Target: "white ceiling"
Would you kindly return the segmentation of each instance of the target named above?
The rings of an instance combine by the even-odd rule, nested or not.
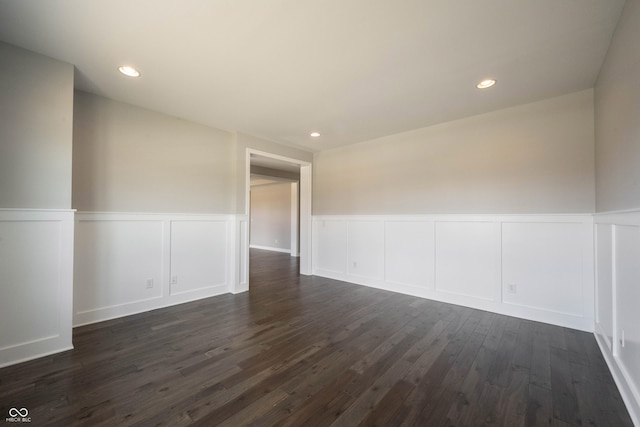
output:
[[[76,68],[76,86],[83,90],[230,131],[236,131],[318,151],[593,87],[625,0],[153,0],[0,0],[0,40],[74,64]],[[116,67],[124,63],[138,67],[143,75],[134,81],[118,74]],[[485,91],[476,90],[475,83],[486,77],[498,79],[498,85]],[[323,134],[317,140],[308,136],[312,130]]]

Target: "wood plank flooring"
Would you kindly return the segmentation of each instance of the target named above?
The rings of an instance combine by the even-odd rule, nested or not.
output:
[[[27,408],[34,426],[192,425],[199,426],[496,426],[633,426],[592,334],[320,278],[297,275],[297,260],[285,254],[251,250],[251,292],[238,295],[225,295],[74,329],[74,350],[0,370],[0,421],[4,421],[10,407]]]

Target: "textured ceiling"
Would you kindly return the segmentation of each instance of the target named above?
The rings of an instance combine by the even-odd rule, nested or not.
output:
[[[287,0],[0,0],[0,40],[76,65],[76,87],[100,95],[230,131],[236,131],[316,151],[357,142],[593,87],[623,5],[624,0]],[[138,67],[143,75],[133,81],[116,72],[121,63]],[[498,79],[498,85],[485,91],[476,90],[475,83],[486,77]],[[323,134],[319,139],[308,137],[311,130]]]

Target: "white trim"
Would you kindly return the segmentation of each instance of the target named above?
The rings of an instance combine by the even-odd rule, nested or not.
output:
[[[231,261],[230,268],[231,274],[229,286],[229,292],[235,294],[248,291],[249,263],[249,219],[248,215],[236,215],[233,224],[233,228],[232,235],[229,236],[230,241]]]
[[[5,361],[0,363],[0,369],[5,367],[22,363],[52,355],[67,351],[74,349],[73,345],[69,345],[71,346],[56,348],[58,349],[48,351],[40,352],[36,354],[13,359],[9,361]]]
[[[273,247],[258,245],[250,245],[249,247],[253,249],[257,249],[262,250],[277,252],[290,254],[292,250],[286,249]]]
[[[619,354],[619,347],[617,301],[618,300],[617,293],[617,266],[616,268],[617,253],[616,249],[617,245],[617,224],[612,224],[611,248],[612,260],[611,270],[612,302],[612,339],[613,343],[612,350],[612,355],[616,358]]]
[[[612,330],[611,341],[598,322],[595,335],[598,344],[634,424],[640,426],[640,391],[636,388],[640,381],[640,377],[636,371],[635,378],[628,370],[621,357],[622,348],[620,342],[620,322],[621,310],[619,298],[619,292],[621,284],[618,272],[619,258],[624,255],[619,253],[618,243],[619,231],[620,227],[640,227],[640,209],[629,209],[616,211],[600,212],[594,214],[594,224],[610,225],[611,229],[611,245],[610,249],[611,275],[611,288],[612,300],[611,313],[607,313],[607,309],[602,311],[611,316]],[[599,257],[595,256],[597,262]]]
[[[606,342],[603,341],[603,336],[597,333],[594,334],[597,343],[615,382],[631,418],[635,426],[640,426],[640,400],[638,397],[634,398],[634,394],[638,394],[631,387],[632,382],[628,380],[624,371],[620,369],[620,366],[616,359],[608,349]]]
[[[208,221],[215,220],[222,221],[233,220],[236,215],[230,214],[210,214],[198,213],[194,214],[182,213],[147,213],[125,212],[99,212],[80,211],[76,212],[77,220],[86,221],[139,220],[165,220],[178,221],[182,220],[189,221]]]
[[[47,335],[21,342],[5,343],[0,342],[0,367],[6,366],[60,352],[73,348],[72,341],[73,264],[74,238],[74,210],[70,209],[0,209],[0,222],[7,223],[29,223],[27,227],[34,223],[58,223],[59,227],[49,236],[53,241],[57,240],[57,244],[47,248],[33,247],[34,251],[48,250],[42,254],[51,259],[58,259],[57,265],[46,273],[53,279],[45,285],[56,285],[55,298],[55,318],[45,319],[39,319],[42,325],[45,321],[47,326],[41,331]],[[34,289],[38,289],[41,283],[24,283]],[[0,298],[0,313],[2,309],[2,304],[11,303],[7,300]],[[31,242],[35,236],[40,237],[40,232],[29,236]],[[11,325],[18,328],[21,326],[7,321]],[[29,260],[25,258],[24,263],[29,265]],[[52,324],[56,326],[54,331],[50,328]],[[47,328],[51,332],[44,332]]]
[[[601,286],[599,279],[599,269],[597,257],[597,254],[596,254],[599,242],[598,235],[598,226],[594,223],[593,237],[594,247],[594,331],[597,331],[600,326],[599,312],[598,308],[600,304],[596,295],[599,295],[600,286]]]
[[[62,213],[76,212],[76,209],[57,209],[35,208],[0,208],[0,213],[5,213],[16,212],[21,214],[30,213],[54,213],[59,212],[57,213],[64,212]]]
[[[291,206],[291,219],[290,223],[291,225],[290,230],[291,228],[290,237],[291,235],[290,244],[291,251],[290,249],[291,256],[295,257],[299,256],[299,250],[298,248],[299,242],[299,184],[297,181],[290,184],[291,188],[291,196],[290,200]]]
[[[105,299],[101,305],[99,301],[91,301],[92,305],[81,306],[89,303],[90,299],[85,301],[76,296],[73,312],[74,314],[73,325],[78,326],[130,315],[230,292],[236,292],[238,288],[236,281],[239,277],[237,267],[241,260],[236,252],[239,226],[242,222],[242,218],[227,214],[194,214],[144,213],[92,212],[78,212],[75,217],[76,225],[96,223],[107,223],[120,224],[130,222],[159,224],[160,239],[158,243],[161,247],[153,246],[161,252],[157,285],[157,291],[147,297],[135,297],[133,293],[114,304]],[[172,260],[173,236],[174,227],[181,223],[202,224],[205,228],[207,223],[223,224],[224,228],[222,240],[217,240],[216,247],[224,252],[224,259],[218,258],[219,267],[215,270],[220,277],[211,276],[212,281],[201,283],[191,281],[189,287],[172,289],[171,280],[173,264]],[[78,272],[82,272],[76,279],[76,286],[97,286],[98,278],[92,279],[92,270],[86,270],[83,265],[78,265]],[[78,226],[78,238],[83,238],[84,227]],[[78,283],[82,276],[87,283]],[[190,250],[187,245],[180,250]],[[78,256],[84,255],[78,252]]]
[[[625,214],[640,213],[640,207],[636,208],[630,208],[617,210],[603,211],[596,212],[592,215],[597,216],[601,216],[619,214]]]
[[[299,249],[300,257],[300,274],[305,275],[312,275],[313,265],[312,251],[313,241],[313,235],[312,231],[313,227],[312,202],[312,168],[311,163],[300,167],[300,222],[299,226],[300,232],[300,245]]]
[[[300,260],[300,274],[307,275],[312,274],[312,255],[311,251],[312,243],[312,191],[312,163],[302,160],[255,149],[247,147],[245,155],[245,215],[249,215],[250,209],[250,174],[251,156],[252,154],[296,164],[300,166],[300,237],[300,244],[299,248]],[[249,265],[247,252],[247,259],[246,266],[240,267],[245,270],[245,274],[247,278],[246,289],[248,289]],[[249,244],[248,234],[245,247],[248,252]]]
[[[611,341],[606,334],[600,323],[596,323],[594,330],[594,334],[600,336],[600,340],[601,338],[605,343],[609,351],[612,351],[612,345]]]
[[[170,301],[159,298],[152,298],[148,300],[144,300],[136,301],[125,304],[110,306],[76,313],[74,328],[86,325],[110,320],[142,313],[158,309],[216,296],[227,293],[229,288],[225,285],[220,285],[183,292],[174,293]]]
[[[432,215],[324,215],[314,216],[314,255],[313,274],[334,279],[435,300],[573,328],[591,332],[594,330],[593,283],[593,218],[591,214],[498,215],[468,215],[458,214],[452,215],[436,214]],[[435,224],[451,224],[480,223],[495,224],[492,240],[486,243],[494,245],[487,249],[495,253],[496,265],[485,271],[491,275],[492,294],[479,297],[452,289],[438,288],[437,250],[432,250],[432,258],[423,260],[433,266],[433,287],[420,286],[398,282],[389,278],[385,274],[381,277],[357,274],[349,268],[350,224],[361,222],[381,222],[386,230],[387,223],[407,223],[418,222]],[[530,305],[525,301],[503,302],[502,264],[502,243],[503,225],[512,223],[527,224],[563,224],[580,226],[574,235],[581,240],[573,242],[573,248],[580,246],[582,250],[574,255],[573,259],[581,262],[573,270],[574,280],[572,286],[580,288],[580,299],[575,305],[552,307]],[[319,253],[322,225],[343,223],[344,227],[335,225],[334,231],[329,231],[335,250],[328,249],[324,243],[323,255]],[[319,256],[329,257],[327,251],[332,252],[330,263],[322,267],[319,263]],[[383,244],[385,256],[383,263],[386,269],[386,232]],[[437,249],[437,232],[433,237],[433,246]],[[555,274],[551,270],[548,274]]]
[[[636,209],[631,209],[615,211],[601,212],[594,214],[594,223],[638,226],[640,223],[640,208]]]
[[[568,214],[554,214],[550,213],[548,214],[424,214],[402,215],[363,215],[359,214],[353,215],[313,215],[314,221],[327,220],[341,220],[343,221],[356,219],[367,221],[398,221],[409,222],[413,221],[444,222],[498,222],[507,223],[511,222],[536,223],[580,223],[593,224],[593,215],[576,213]]]
[[[248,154],[255,154],[260,156],[267,157],[277,160],[279,160],[300,165],[310,165],[311,163],[303,160],[297,159],[276,154],[251,148],[247,148]]]

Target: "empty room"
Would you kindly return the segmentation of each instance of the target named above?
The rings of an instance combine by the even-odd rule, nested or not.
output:
[[[640,426],[640,309],[640,205],[640,0],[365,0],[342,1],[0,0],[0,424],[48,426],[330,426]]]

